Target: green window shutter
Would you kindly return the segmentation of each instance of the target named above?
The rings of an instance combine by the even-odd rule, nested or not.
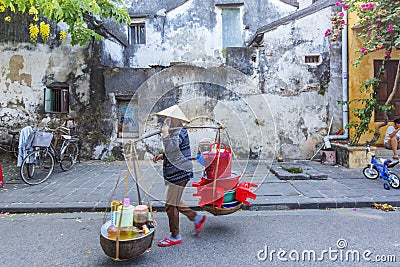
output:
[[[53,90],[48,88],[45,88],[44,91],[45,97],[45,101],[44,106],[45,112],[52,112],[53,110]]]
[[[243,42],[242,41],[241,33],[240,18],[240,9],[236,8],[228,8],[226,9],[222,9],[222,26],[223,48],[230,47],[241,47]]]

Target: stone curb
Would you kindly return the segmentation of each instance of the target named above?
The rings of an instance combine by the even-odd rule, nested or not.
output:
[[[396,207],[400,207],[400,200],[376,201],[362,201],[358,202],[355,200],[346,201],[342,200],[332,200],[330,201],[312,202],[310,201],[286,202],[266,204],[251,204],[250,206],[244,205],[243,206],[242,210],[256,211],[279,210],[315,209],[323,209],[330,208],[334,209],[341,208],[370,208],[375,203],[385,203]],[[6,212],[13,213],[59,213],[82,212],[105,212],[108,207],[102,205],[89,207],[90,206],[69,206],[63,207],[57,206],[38,206],[22,205],[20,206],[10,207],[5,207],[0,210],[4,213]],[[165,212],[165,207],[162,205],[153,205],[153,210],[159,212]],[[196,206],[191,208],[197,211],[204,211],[201,207]]]

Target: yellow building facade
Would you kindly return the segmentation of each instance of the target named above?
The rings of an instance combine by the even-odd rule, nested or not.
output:
[[[366,95],[360,92],[361,84],[370,78],[374,77],[374,60],[383,60],[385,55],[385,50],[381,50],[365,55],[360,65],[357,67],[353,65],[357,60],[360,55],[360,50],[362,46],[362,40],[356,35],[360,32],[360,28],[357,26],[358,18],[355,14],[349,13],[348,16],[348,79],[348,96],[349,100],[357,99],[366,97]],[[352,122],[357,120],[352,111],[355,107],[363,107],[357,103],[351,103],[349,107],[349,121]],[[390,121],[388,124],[380,129],[381,136],[375,145],[383,145],[383,140],[387,126],[394,124]],[[371,140],[373,137],[373,133],[366,133],[360,138],[360,143]],[[375,113],[371,119],[370,127],[369,128],[374,131],[377,125],[383,123],[375,120]],[[394,49],[391,55],[391,60],[399,60],[399,51]],[[351,138],[354,136],[355,130],[351,128],[349,132]]]

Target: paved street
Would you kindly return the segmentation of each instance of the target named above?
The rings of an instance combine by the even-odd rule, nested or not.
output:
[[[3,160],[3,169],[6,185],[0,191],[0,244],[4,257],[0,257],[0,266],[19,266],[28,264],[32,266],[164,266],[172,265],[187,266],[232,266],[233,261],[236,265],[253,266],[344,266],[391,266],[400,259],[399,250],[400,238],[397,229],[392,229],[390,225],[399,225],[399,210],[386,212],[370,208],[373,203],[387,203],[398,207],[400,190],[384,190],[382,179],[370,180],[363,177],[362,170],[324,165],[314,161],[293,161],[268,165],[267,161],[239,162],[240,166],[234,164],[232,170],[243,169],[247,180],[258,184],[255,200],[250,199],[251,206],[244,206],[243,211],[223,216],[214,216],[198,207],[198,197],[192,197],[197,188],[188,187],[183,197],[187,203],[208,217],[205,228],[200,238],[194,238],[191,234],[193,226],[185,217],[181,221],[181,230],[184,240],[182,245],[172,248],[160,248],[155,245],[157,241],[168,235],[168,225],[164,207],[165,188],[161,175],[161,164],[153,164],[149,161],[140,161],[141,198],[145,204],[149,200],[154,208],[157,227],[152,251],[134,260],[116,263],[104,254],[99,242],[99,233],[102,222],[108,215],[107,209],[110,199],[121,199],[127,177],[127,194],[135,204],[137,194],[135,180],[127,173],[128,165],[123,161],[106,162],[102,161],[87,161],[79,163],[71,171],[63,172],[58,166],[47,182],[34,186],[27,185],[19,178],[18,168],[12,163]],[[368,251],[370,257],[347,261],[337,257],[348,251],[337,247],[339,241],[347,245],[351,253]],[[317,259],[296,260],[296,253],[315,251]],[[301,168],[303,173],[293,174],[285,171],[282,167]],[[285,250],[284,260],[278,258],[277,252]],[[385,257],[386,263],[376,263],[377,257]],[[193,181],[198,181],[201,173],[197,172]],[[329,249],[336,253],[332,256],[325,253]]]
[[[381,178],[374,180],[369,180],[364,177],[361,169],[349,169],[344,167],[323,165],[318,162],[305,160],[280,163],[274,163],[270,169],[267,161],[258,161],[240,162],[240,169],[237,164],[232,166],[233,172],[241,169],[245,170],[245,176],[241,180],[253,182],[259,185],[255,192],[257,196],[256,200],[249,199],[251,205],[243,208],[253,210],[280,209],[311,209],[369,207],[374,203],[387,203],[396,206],[400,206],[400,190],[393,189],[385,190],[383,186],[384,182]],[[63,172],[57,165],[54,173],[45,183],[34,186],[27,185],[19,178],[18,169],[11,163],[3,162],[3,173],[5,177],[5,187],[0,189],[0,212],[62,212],[85,211],[104,211],[108,205],[110,199],[122,199],[128,166],[124,161],[105,162],[101,161],[84,161],[76,165],[71,171]],[[140,169],[143,175],[139,177],[139,183],[142,189],[141,197],[145,204],[149,199],[154,208],[160,211],[164,209],[165,187],[161,174],[161,163],[154,164],[149,161],[140,161]],[[188,187],[183,197],[188,204],[198,209],[198,197],[192,197],[197,188]],[[134,179],[128,175],[127,196],[136,201],[137,193]],[[300,167],[304,171],[300,174],[292,174],[282,169],[283,166]],[[198,181],[202,172],[197,171],[195,177],[192,181]],[[195,170],[200,170],[198,165]]]
[[[102,223],[103,213],[65,213],[0,215],[0,245],[2,249],[0,260],[0,266],[8,267],[31,266],[49,267],[58,266],[80,267],[117,266],[319,266],[323,267],[336,266],[398,266],[399,259],[400,235],[396,226],[400,224],[399,210],[387,212],[367,208],[354,210],[350,209],[342,209],[320,210],[310,209],[283,211],[245,211],[223,216],[214,216],[207,214],[207,220],[200,237],[192,237],[193,224],[183,217],[180,222],[183,241],[181,245],[165,248],[159,247],[155,244],[169,233],[166,212],[160,212],[155,215],[157,226],[152,251],[132,260],[124,262],[115,262],[104,254],[99,241],[99,230]]]

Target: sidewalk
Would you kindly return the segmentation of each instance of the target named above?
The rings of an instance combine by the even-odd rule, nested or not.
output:
[[[393,189],[385,190],[383,186],[383,179],[371,180],[364,178],[361,169],[350,169],[340,166],[327,166],[314,161],[297,161],[280,163],[274,162],[270,169],[267,161],[257,161],[241,162],[241,167],[246,166],[245,173],[246,180],[260,185],[254,192],[257,196],[256,200],[250,200],[251,205],[243,208],[253,210],[280,209],[310,209],[370,207],[374,203],[387,203],[393,206],[400,206],[400,190]],[[0,189],[0,212],[20,213],[27,212],[52,212],[105,211],[108,206],[118,179],[120,184],[116,187],[113,199],[122,199],[127,172],[127,164],[123,161],[108,162],[100,161],[86,161],[77,164],[72,170],[64,172],[56,165],[54,173],[45,183],[34,186],[27,185],[19,178],[19,170],[14,163],[2,162],[5,187]],[[164,211],[165,187],[161,174],[162,164],[153,164],[149,161],[140,161],[140,168],[142,172],[145,186],[141,191],[141,197],[145,204],[149,200],[155,210]],[[193,197],[193,193],[197,192],[196,188],[188,187],[183,196],[185,202],[196,209],[201,210],[197,205],[198,197]],[[133,202],[137,203],[136,185],[133,178],[128,178],[127,195]],[[300,174],[293,174],[284,170],[281,166],[300,167],[304,171]],[[195,177],[191,182],[198,181],[200,170],[198,166]],[[399,168],[395,168],[394,172],[399,173]],[[148,197],[142,190],[148,191]]]

